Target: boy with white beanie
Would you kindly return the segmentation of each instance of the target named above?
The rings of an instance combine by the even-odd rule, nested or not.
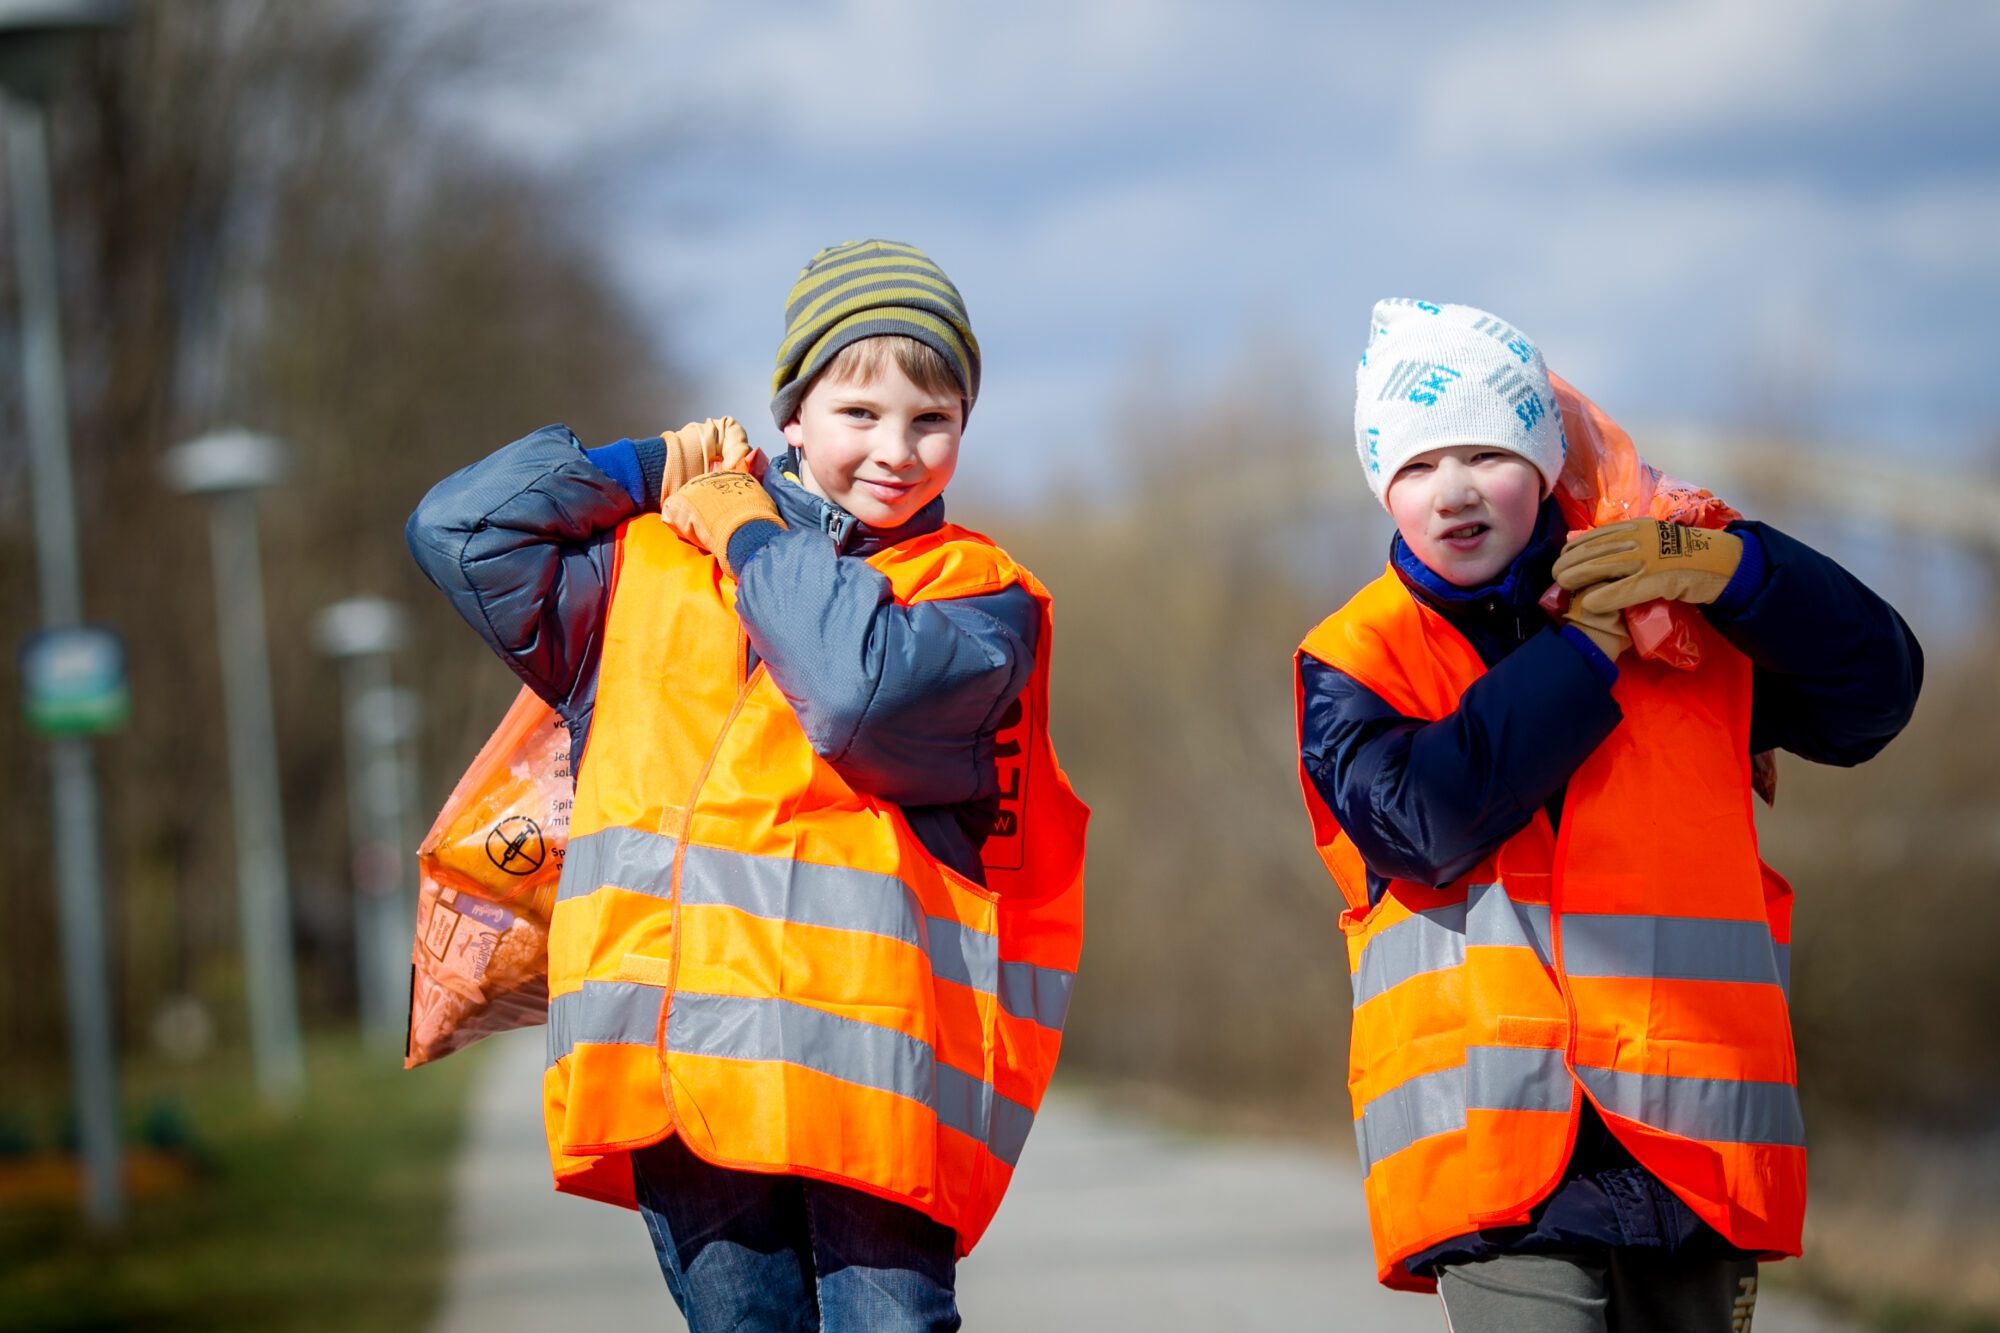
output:
[[[1387,571],[1305,638],[1296,659],[1301,781],[1318,848],[1341,891],[1354,997],[1349,1081],[1379,1275],[1390,1287],[1440,1291],[1454,1330],[1745,1329],[1754,1308],[1757,1260],[1798,1254],[1806,1172],[1788,1016],[1790,888],[1758,859],[1749,798],[1751,753],[1782,746],[1815,761],[1851,766],[1877,753],[1907,722],[1921,681],[1922,652],[1896,611],[1832,561],[1760,522],[1707,531],[1645,518],[1569,537],[1552,495],[1567,448],[1540,349],[1514,326],[1482,310],[1403,299],[1378,302],[1357,378],[1356,444],[1368,483],[1396,522]],[[1662,598],[1699,605],[1700,666],[1685,672],[1630,656],[1623,610]],[[1552,581],[1571,594],[1559,622],[1538,605]]]

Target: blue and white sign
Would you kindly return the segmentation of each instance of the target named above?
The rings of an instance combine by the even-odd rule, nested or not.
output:
[[[20,657],[24,710],[30,725],[44,734],[61,735],[102,733],[119,729],[130,714],[130,699],[126,676],[126,652],[121,636],[106,627],[78,626],[37,632],[24,643]]]

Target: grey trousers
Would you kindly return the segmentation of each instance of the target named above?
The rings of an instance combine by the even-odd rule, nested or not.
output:
[[[1439,1291],[1451,1333],[1749,1333],[1754,1315],[1758,1266],[1753,1260],[1687,1259],[1629,1248],[1586,1255],[1513,1255],[1445,1267],[1439,1274]]]

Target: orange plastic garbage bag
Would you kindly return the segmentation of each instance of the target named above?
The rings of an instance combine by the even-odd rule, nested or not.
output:
[[[524,688],[451,794],[418,850],[420,880],[406,1069],[436,1059],[487,1035],[547,1021],[547,930],[564,852],[574,789],[567,731],[555,712]]]
[[[1706,490],[1672,478],[1643,461],[1629,435],[1597,405],[1552,372],[1548,377],[1558,402],[1568,449],[1555,494],[1564,519],[1573,532],[1632,518],[1649,517],[1716,530],[1743,516]],[[1626,610],[1627,627],[1638,655],[1689,670],[1700,661],[1700,648],[1692,625],[1698,609],[1675,602],[1657,601]],[[1561,609],[1553,600],[1561,590],[1553,587],[1543,601],[1553,613]]]

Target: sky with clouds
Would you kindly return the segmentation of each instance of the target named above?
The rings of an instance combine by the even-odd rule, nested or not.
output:
[[[1331,446],[1351,448],[1351,378],[1375,297],[1404,294],[1488,306],[1540,340],[1552,366],[1628,422],[1779,423],[1846,449],[1921,449],[1953,468],[2000,440],[2000,6],[1960,0],[1733,0],[1543,5],[1021,0],[1002,6],[896,0],[715,4],[604,0],[561,7],[560,31],[526,64],[461,93],[453,105],[499,148],[561,178],[612,270],[671,350],[706,386],[712,411],[736,414],[775,444],[764,404],[785,289],[818,247],[871,234],[923,245],[962,287],[985,351],[985,386],[960,477],[998,495],[1025,493],[1117,430],[1115,407],[1148,372],[1166,395],[1199,392],[1259,347],[1284,346],[1325,376],[1324,430]]]

